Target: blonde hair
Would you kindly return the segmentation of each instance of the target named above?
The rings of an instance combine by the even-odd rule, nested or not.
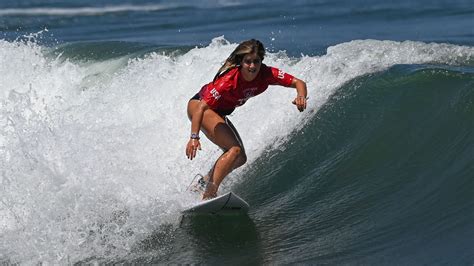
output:
[[[217,80],[221,76],[231,69],[240,66],[241,63],[245,55],[255,53],[259,56],[262,61],[265,55],[265,50],[263,44],[259,41],[255,39],[251,39],[243,42],[239,44],[236,48],[226,60],[219,70],[215,76],[213,81]]]

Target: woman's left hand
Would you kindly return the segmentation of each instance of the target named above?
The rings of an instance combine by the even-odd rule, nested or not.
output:
[[[303,96],[297,96],[293,101],[292,103],[297,106],[297,109],[301,112],[302,112],[306,109],[307,105],[307,97]]]
[[[292,82],[291,87],[296,88],[297,93],[297,97],[294,99],[292,103],[297,106],[297,109],[301,112],[302,112],[306,109],[307,105],[307,90],[306,83],[303,81],[297,78],[293,78]]]

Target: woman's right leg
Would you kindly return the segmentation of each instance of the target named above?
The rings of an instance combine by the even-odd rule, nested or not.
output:
[[[246,156],[244,148],[241,144],[237,133],[231,123],[229,126],[222,117],[212,110],[210,109],[205,111],[201,126],[201,129],[210,140],[224,150],[224,152],[217,160],[209,177],[209,184],[202,198],[210,198],[215,197],[218,188],[225,176],[226,176],[234,169],[243,165],[246,161]],[[191,100],[188,105],[188,116],[191,118],[194,111],[199,105],[199,100]]]

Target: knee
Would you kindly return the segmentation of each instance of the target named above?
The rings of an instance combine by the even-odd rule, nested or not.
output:
[[[236,146],[232,146],[228,151],[229,155],[233,158],[237,158],[241,156],[242,153],[244,153],[242,149],[240,148],[242,147]]]
[[[232,157],[236,160],[239,166],[242,165],[247,161],[247,157],[245,153],[244,149],[238,146],[234,146],[230,148],[228,152],[229,152]]]

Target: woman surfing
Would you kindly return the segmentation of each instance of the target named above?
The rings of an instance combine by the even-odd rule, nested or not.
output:
[[[307,100],[307,90],[305,82],[276,68],[268,66],[262,63],[265,55],[263,44],[259,40],[253,39],[240,43],[227,59],[215,76],[213,81],[203,86],[199,92],[188,102],[187,111],[191,124],[191,135],[186,147],[186,155],[191,160],[196,157],[197,151],[201,149],[199,132],[202,131],[206,137],[223,150],[223,154],[218,158],[208,175],[199,180],[198,184],[205,184],[205,189],[201,199],[205,200],[216,197],[218,188],[223,180],[230,172],[244,164],[247,159],[242,141],[236,129],[227,117],[238,107],[242,105],[250,98],[262,93],[271,85],[279,85],[296,89],[296,97],[292,102],[300,112],[306,110]]]

